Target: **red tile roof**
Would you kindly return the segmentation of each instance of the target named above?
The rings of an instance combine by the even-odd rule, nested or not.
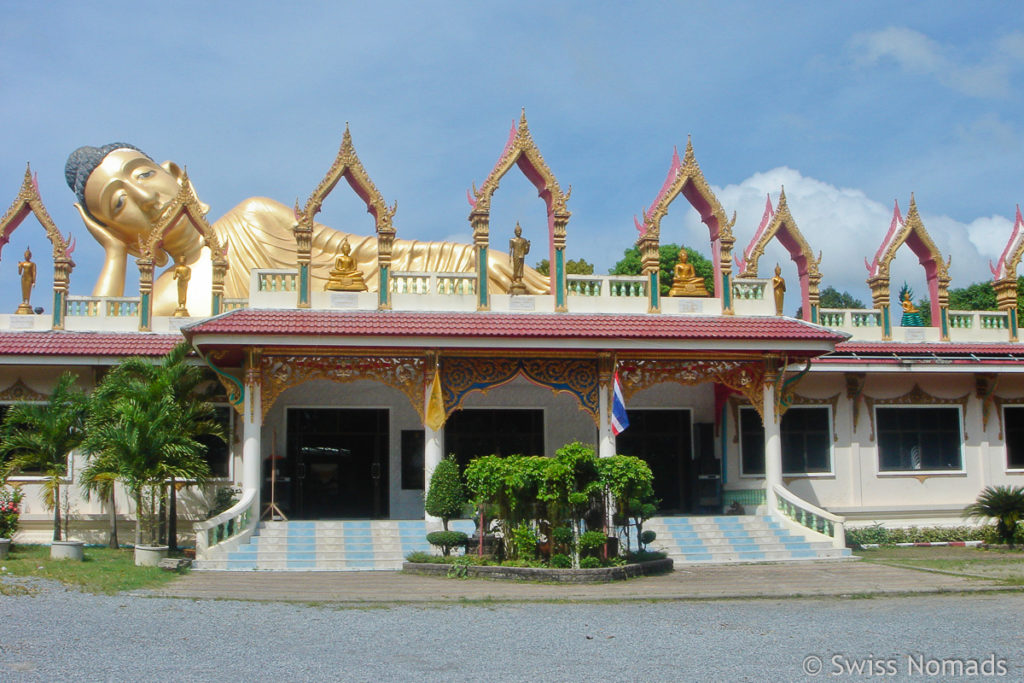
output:
[[[989,342],[961,343],[943,342],[922,343],[906,342],[879,342],[847,341],[837,345],[834,352],[818,359],[814,362],[861,363],[894,363],[916,358],[934,358],[956,363],[983,363],[1020,362],[1024,361],[1024,344],[1004,342],[993,343]]]
[[[165,354],[184,339],[176,334],[45,331],[41,332],[0,332],[0,355],[77,356],[157,356]]]
[[[606,338],[766,340],[840,342],[845,335],[789,318],[773,317],[577,314],[568,313],[554,314],[467,312],[349,311],[239,309],[185,328],[185,335],[328,335],[523,338],[563,338],[595,339]]]

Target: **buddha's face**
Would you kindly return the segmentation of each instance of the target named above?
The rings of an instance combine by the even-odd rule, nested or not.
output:
[[[86,183],[84,195],[86,206],[90,212],[128,244],[134,244],[158,222],[166,206],[177,195],[179,188],[178,179],[169,171],[136,150],[120,149],[109,153],[90,175]]]

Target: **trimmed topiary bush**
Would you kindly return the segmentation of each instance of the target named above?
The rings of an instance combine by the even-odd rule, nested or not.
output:
[[[550,567],[555,568],[570,568],[572,564],[571,560],[567,555],[559,553],[560,554],[553,554],[550,559],[549,562]]]
[[[465,546],[468,541],[468,534],[458,531],[435,531],[427,534],[427,541],[433,545],[441,548],[443,555],[447,557],[453,548]]]
[[[656,532],[652,530],[644,530],[640,536],[640,542],[643,547],[653,542],[656,538]]]
[[[425,500],[425,510],[427,514],[441,518],[444,530],[448,531],[448,520],[460,515],[466,503],[465,491],[460,479],[458,465],[453,455],[449,455],[436,466],[432,474],[428,491]]]
[[[581,555],[596,555],[608,540],[603,532],[595,530],[591,530],[581,534],[579,543]]]

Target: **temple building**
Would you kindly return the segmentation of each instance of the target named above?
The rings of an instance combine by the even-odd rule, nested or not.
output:
[[[486,180],[469,193],[472,245],[402,241],[396,216],[359,161],[347,129],[337,159],[301,209],[253,199],[211,223],[185,172],[120,143],[73,154],[67,175],[90,233],[108,235],[106,262],[92,295],[71,294],[72,246],[48,215],[30,172],[0,224],[0,251],[16,228],[41,225],[52,245],[53,289],[44,315],[31,312],[35,269],[52,266],[40,255],[22,261],[23,307],[0,317],[0,402],[44,400],[62,372],[71,370],[87,390],[126,355],[161,356],[184,338],[222,384],[221,414],[230,435],[226,447],[209,449],[214,486],[236,486],[242,493],[234,508],[195,527],[197,554],[207,568],[377,568],[394,566],[427,528],[422,496],[433,469],[448,452],[464,463],[477,455],[550,454],[570,440],[593,444],[601,457],[620,453],[645,458],[656,477],[659,541],[678,562],[842,557],[846,526],[962,524],[961,511],[987,485],[1018,484],[1024,474],[1024,347],[1018,339],[1016,285],[1024,238],[1020,211],[995,274],[999,311],[949,311],[947,263],[928,234],[912,197],[905,218],[897,205],[868,270],[872,309],[820,308],[821,261],[791,215],[784,191],[738,254],[733,222],[705,179],[689,142],[682,157],[674,153],[665,183],[636,223],[643,273],[636,276],[568,275],[565,255],[572,236],[568,198],[532,140],[524,113]],[[369,550],[296,559],[253,542],[292,532],[257,526],[260,517],[335,523],[340,530],[367,529],[380,538]],[[492,230],[489,207],[500,180],[514,169],[525,174],[547,206],[547,245]],[[668,296],[658,287],[661,222],[670,210],[696,210],[708,231],[707,244],[691,245],[711,255],[713,274],[706,283],[681,256]],[[932,319],[925,328],[891,312],[890,264],[905,245],[925,269]],[[802,536],[800,545],[740,548],[721,540],[697,549],[676,541],[679,526],[730,528],[729,509],[743,529],[784,528]],[[374,236],[339,233],[313,221],[323,202],[344,178],[375,218]],[[39,475],[24,471],[10,479],[26,491],[21,538],[45,541],[50,524]],[[100,541],[107,511],[100,501],[85,501],[72,485],[76,537]],[[793,258],[798,282],[763,275],[758,262],[773,239]],[[182,534],[205,515],[208,493],[185,486],[178,498]],[[612,383],[617,375],[628,411],[629,427],[616,437],[610,422]],[[124,296],[126,254],[137,257],[139,293]],[[546,276],[523,265],[530,248],[550,259]],[[801,301],[802,320],[782,315],[783,297]],[[80,472],[84,457],[75,453],[70,472]],[[131,516],[131,502],[122,498],[118,508]]]

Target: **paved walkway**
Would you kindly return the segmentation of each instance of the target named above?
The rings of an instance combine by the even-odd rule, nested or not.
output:
[[[541,584],[480,579],[453,579],[377,571],[349,572],[192,572],[146,595],[192,598],[365,604],[453,602],[483,600],[508,601],[572,601],[743,598],[778,598],[798,596],[833,596],[1006,590],[1006,586],[996,581],[886,566],[867,562],[847,561],[744,565],[686,566],[668,574],[605,584]]]

